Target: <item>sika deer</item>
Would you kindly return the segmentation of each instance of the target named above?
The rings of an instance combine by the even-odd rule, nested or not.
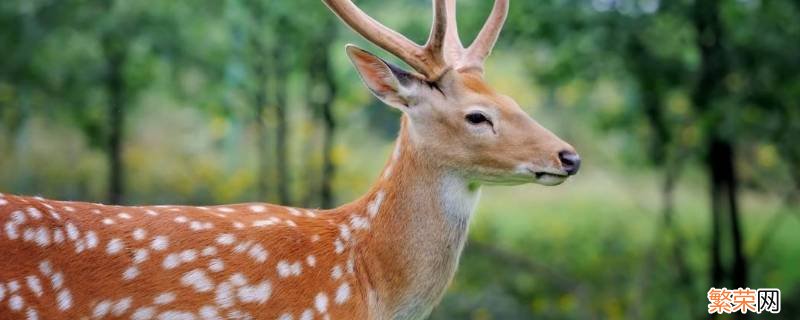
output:
[[[482,78],[483,63],[495,42],[507,14],[508,0],[497,0],[485,26],[471,46],[463,48],[456,32],[455,0],[434,0],[434,24],[427,44],[421,47],[372,19],[347,0],[323,0],[338,15],[357,32],[409,64],[416,72],[405,71],[351,45],[346,50],[367,87],[383,102],[403,112],[401,129],[393,152],[377,183],[361,198],[332,210],[309,210],[257,203],[207,207],[168,206],[130,207],[49,200],[0,194],[0,319],[98,319],[102,318],[151,319],[417,319],[425,317],[439,300],[456,270],[481,184],[519,184],[532,182],[554,186],[577,172],[581,161],[572,147],[532,120],[512,99],[493,90]]]

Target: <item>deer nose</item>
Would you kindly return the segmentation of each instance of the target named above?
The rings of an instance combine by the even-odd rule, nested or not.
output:
[[[570,151],[565,150],[560,152],[559,152],[558,156],[561,163],[562,167],[567,173],[569,175],[575,175],[579,170],[581,162],[580,156],[576,152]]]

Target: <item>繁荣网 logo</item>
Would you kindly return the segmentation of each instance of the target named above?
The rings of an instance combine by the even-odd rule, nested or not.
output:
[[[729,290],[725,288],[718,289],[713,287],[707,292],[707,297],[709,302],[708,307],[709,314],[735,313],[740,312],[744,314],[750,312],[759,314],[763,312],[776,314],[780,312],[780,290],[773,288],[763,288],[755,290],[748,288],[741,288]]]

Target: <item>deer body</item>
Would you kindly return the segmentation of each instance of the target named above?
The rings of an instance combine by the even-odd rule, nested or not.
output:
[[[580,160],[573,148],[531,119],[512,99],[495,91],[483,79],[483,61],[489,54],[507,14],[508,0],[497,0],[485,25],[471,46],[464,49],[455,30],[455,0],[434,0],[434,21],[428,42],[421,47],[370,18],[349,0],[323,0],[344,22],[371,41],[407,62],[418,72],[408,72],[352,45],[346,50],[365,85],[383,102],[403,112],[401,131],[391,157],[375,185],[362,198],[332,210],[312,210],[257,203],[207,207],[170,206],[128,207],[0,195],[0,319],[148,319],[171,320],[196,319],[267,319],[290,320],[335,319],[421,319],[430,313],[455,273],[481,184],[559,184],[578,171]]]
[[[57,201],[8,195],[0,196],[0,220],[4,229],[0,238],[0,314],[4,318],[43,319],[417,319],[427,314],[439,299],[454,274],[478,191],[470,189],[467,179],[432,165],[424,156],[402,143],[407,134],[403,128],[392,157],[377,184],[361,199],[332,210],[310,210],[255,203],[208,207],[167,206],[131,207]]]

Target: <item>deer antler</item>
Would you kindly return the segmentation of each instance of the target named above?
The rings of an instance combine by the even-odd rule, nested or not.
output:
[[[370,17],[360,9],[350,0],[323,0],[325,4],[349,26],[366,39],[396,56],[407,63],[413,68],[425,76],[429,80],[436,80],[451,68],[462,70],[473,69],[482,71],[484,62],[490,53],[497,39],[508,12],[508,0],[496,0],[492,12],[474,42],[465,50],[458,36],[456,21],[456,7],[455,0],[433,0],[433,22],[428,40],[424,46],[419,45]]]
[[[498,38],[507,17],[509,4],[508,0],[496,0],[492,10],[484,25],[476,38],[467,50],[466,55],[461,61],[461,65],[458,69],[471,68],[475,68],[482,70],[485,59],[489,56]]]

